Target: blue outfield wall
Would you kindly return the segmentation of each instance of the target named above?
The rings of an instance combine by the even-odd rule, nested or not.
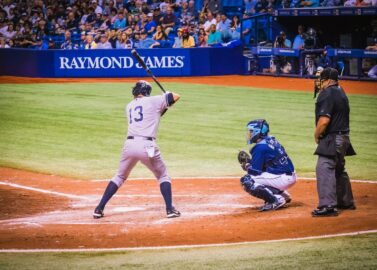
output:
[[[41,50],[19,49],[0,49],[0,75],[15,76],[40,77],[115,77],[142,77],[147,76],[146,72],[141,68],[135,59],[131,56],[131,50]],[[243,74],[244,70],[244,60],[242,54],[242,46],[231,47],[206,48],[174,49],[140,49],[138,52],[156,76],[197,76]]]

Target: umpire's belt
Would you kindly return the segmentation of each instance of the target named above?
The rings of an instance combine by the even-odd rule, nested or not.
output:
[[[145,140],[148,140],[152,141],[155,139],[152,137],[143,137],[139,136],[141,137],[138,136],[137,138],[141,138]],[[135,136],[128,136],[127,139],[131,140],[135,139]]]
[[[330,132],[330,134],[344,135],[348,135],[349,133],[349,131],[333,131],[335,132]]]

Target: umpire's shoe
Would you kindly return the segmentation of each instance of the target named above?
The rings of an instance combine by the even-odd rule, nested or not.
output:
[[[323,217],[338,216],[338,210],[334,207],[330,206],[320,207],[312,211],[312,213],[311,213],[313,217]]]
[[[167,218],[173,218],[180,217],[181,215],[181,213],[173,207],[172,209],[167,210]]]
[[[104,217],[104,214],[103,209],[97,208],[94,210],[93,217],[94,219],[98,219]]]

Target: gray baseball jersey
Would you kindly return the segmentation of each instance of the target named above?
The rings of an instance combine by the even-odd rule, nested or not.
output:
[[[122,153],[118,171],[116,175],[111,179],[119,188],[128,177],[133,168],[137,163],[139,161],[151,170],[160,183],[165,182],[170,182],[171,180],[167,173],[167,169],[161,155],[159,148],[156,143],[156,138],[162,111],[168,107],[167,96],[165,93],[164,95],[136,98],[126,105],[126,113],[128,121],[128,131],[127,136]]]

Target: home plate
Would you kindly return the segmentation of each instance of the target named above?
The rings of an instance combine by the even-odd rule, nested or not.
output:
[[[115,207],[117,208],[113,208],[112,211],[115,212],[127,212],[136,211],[145,210],[145,208],[137,207]]]

